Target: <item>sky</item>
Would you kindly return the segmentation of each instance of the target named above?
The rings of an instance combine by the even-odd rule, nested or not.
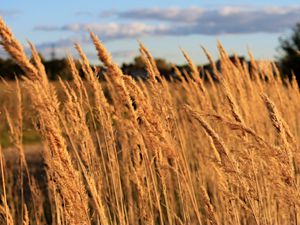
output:
[[[300,4],[295,0],[201,0],[116,0],[106,1],[86,0],[60,1],[56,0],[48,1],[29,0],[25,1],[15,0],[2,0],[0,7],[0,14],[16,36],[24,45],[26,50],[28,40],[34,43],[45,58],[49,58],[54,51],[56,57],[60,58],[70,54],[76,55],[73,45],[79,43],[93,63],[97,63],[97,57],[89,36],[89,29],[97,34],[111,53],[115,61],[119,64],[132,61],[134,57],[138,55],[138,41],[142,41],[154,56],[166,59],[171,62],[181,64],[186,63],[180,51],[181,47],[189,54],[196,63],[201,64],[208,62],[201,49],[201,45],[209,50],[217,60],[218,55],[216,47],[217,41],[221,41],[228,53],[246,56],[248,47],[252,50],[256,58],[272,60],[281,53],[276,50],[279,45],[278,37],[287,37],[290,33],[293,26],[300,21]],[[0,56],[4,54],[0,49]]]

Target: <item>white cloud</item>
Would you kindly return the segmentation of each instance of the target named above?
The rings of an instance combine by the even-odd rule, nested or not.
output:
[[[204,9],[197,7],[186,8],[184,9],[176,7],[173,7],[164,9],[160,8],[152,8],[136,9],[127,11],[119,12],[114,12],[114,14],[120,18],[134,19],[145,20],[156,20],[163,21],[182,22],[184,23],[193,22],[200,18],[205,11]]]
[[[126,19],[145,20],[143,21],[155,20],[167,22],[169,26],[169,34],[185,35],[188,34],[201,34],[214,35],[224,33],[239,34],[237,33],[274,32],[280,32],[292,26],[296,23],[300,21],[300,7],[267,7],[263,8],[247,7],[234,7],[228,6],[217,9],[189,8],[183,9],[177,8],[157,9],[159,8],[149,9],[138,9],[122,12],[117,12],[116,16],[123,19],[128,18]]]

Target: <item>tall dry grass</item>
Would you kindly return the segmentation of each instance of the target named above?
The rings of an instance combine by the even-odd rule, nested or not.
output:
[[[17,151],[18,163],[11,167],[8,160],[4,160],[2,152],[6,149],[0,151],[1,181],[1,193],[0,220],[4,224],[193,224],[298,224],[300,203],[299,170],[300,119],[299,115],[300,101],[299,89],[295,79],[290,82],[282,81],[278,70],[272,62],[256,62],[250,51],[251,65],[231,61],[222,45],[218,43],[221,66],[219,70],[209,52],[203,48],[205,54],[212,65],[212,72],[207,72],[208,81],[200,77],[198,69],[186,52],[181,50],[189,66],[189,71],[182,72],[175,67],[175,71],[180,81],[167,82],[160,73],[150,52],[140,42],[140,51],[149,76],[147,81],[136,81],[122,72],[97,36],[90,34],[100,60],[106,68],[105,81],[100,81],[80,45],[76,45],[85,79],[81,78],[72,56],[67,57],[73,79],[72,83],[60,81],[58,86],[50,83],[35,47],[31,43],[32,61],[26,55],[22,47],[1,18],[0,29],[1,45],[24,70],[24,78],[16,83],[15,113],[8,106],[4,114],[13,146]],[[34,125],[41,138],[43,146],[42,155],[44,164],[42,168],[43,179],[33,175],[23,144],[23,116],[28,113],[33,117]],[[28,110],[24,100],[33,106],[34,111]]]

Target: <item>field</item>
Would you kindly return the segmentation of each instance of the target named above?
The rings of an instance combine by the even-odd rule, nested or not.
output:
[[[189,71],[177,71],[177,79],[169,82],[160,74],[149,51],[140,43],[140,49],[149,77],[146,81],[135,80],[124,74],[114,62],[102,43],[94,34],[90,34],[100,60],[106,68],[104,81],[98,79],[80,46],[76,45],[85,79],[81,78],[71,56],[68,60],[73,82],[50,83],[35,47],[31,45],[32,59],[26,56],[23,49],[4,22],[0,18],[0,35],[3,47],[24,71],[24,79],[10,83],[2,82],[0,91],[1,111],[0,118],[1,146],[0,224],[79,224],[256,224],[298,224],[300,220],[299,146],[300,142],[300,96],[297,80],[284,80],[272,62],[257,62],[249,51],[250,64],[231,61],[225,49],[218,43],[221,68],[217,68],[207,50],[203,49],[211,64],[213,70],[207,73],[207,80],[199,76],[199,71],[187,54],[183,52],[189,66]]]

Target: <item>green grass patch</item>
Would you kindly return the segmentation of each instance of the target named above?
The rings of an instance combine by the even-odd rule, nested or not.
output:
[[[32,129],[28,129],[23,131],[23,143],[24,145],[40,143],[41,141],[40,134],[39,136],[38,132]],[[8,130],[4,130],[2,131],[1,132],[0,141],[0,145],[4,148],[6,148],[12,146],[11,140],[10,138],[10,134]]]

